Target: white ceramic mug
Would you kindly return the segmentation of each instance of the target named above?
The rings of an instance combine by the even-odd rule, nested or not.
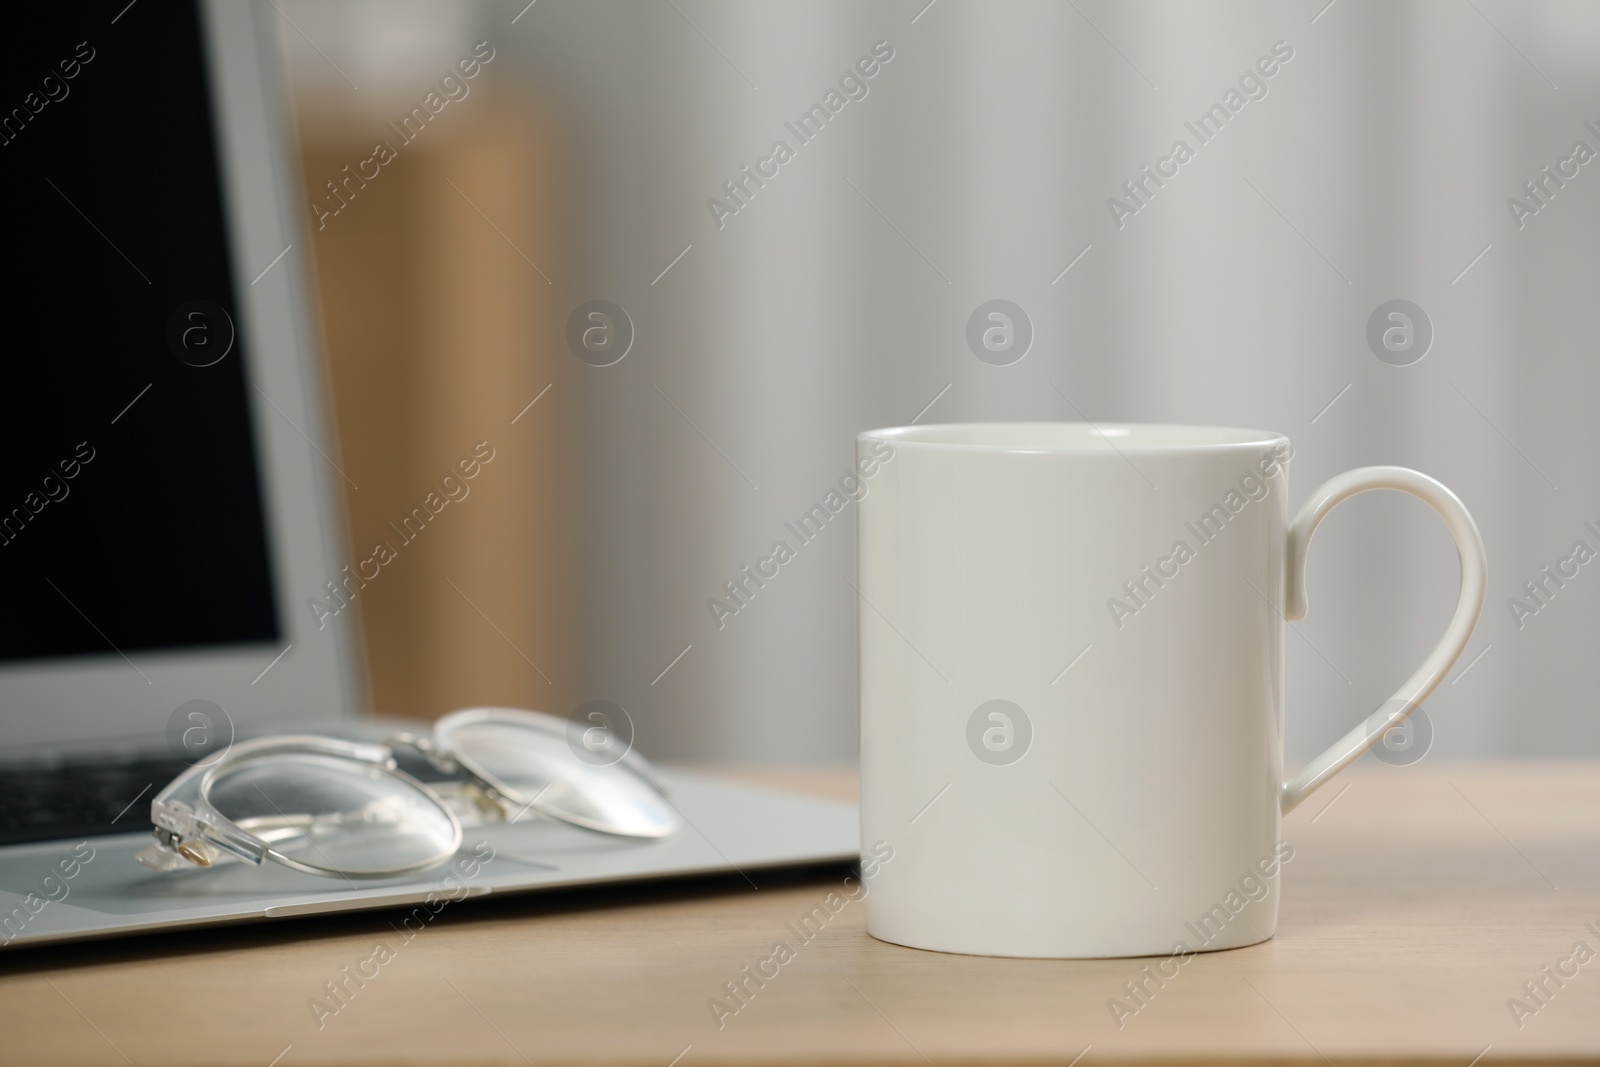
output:
[[[866,902],[867,930],[887,942],[941,951],[1031,957],[1142,956],[1236,947],[1266,940],[1276,929],[1278,869],[1291,854],[1280,838],[1281,816],[1371,746],[1429,695],[1462,653],[1485,599],[1486,565],[1480,534],[1458,497],[1431,477],[1400,467],[1366,467],[1336,477],[1315,491],[1291,525],[1286,517],[1287,438],[1271,432],[1184,426],[1001,423],[890,428],[859,435],[858,455],[878,467],[857,517],[862,840],[894,847]],[[1460,558],[1460,601],[1439,644],[1390,702],[1285,783],[1282,778],[1285,622],[1305,615],[1304,555],[1316,526],[1336,504],[1370,489],[1398,489],[1423,499],[1445,520]]]

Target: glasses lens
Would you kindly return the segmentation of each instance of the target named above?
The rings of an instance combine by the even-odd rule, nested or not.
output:
[[[374,764],[324,754],[268,754],[223,767],[212,781],[207,797],[219,812],[297,863],[332,873],[372,876],[424,868],[445,860],[460,846],[460,829],[447,812],[415,786]]]
[[[579,758],[570,747],[564,721],[523,711],[440,723],[439,740],[472,768],[494,780],[513,802],[587,828],[626,836],[659,837],[675,831],[681,821],[675,809],[657,787],[624,760],[599,766]]]

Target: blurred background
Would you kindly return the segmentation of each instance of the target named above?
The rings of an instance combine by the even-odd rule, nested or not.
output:
[[[1290,511],[1325,477],[1365,463],[1413,465],[1452,486],[1476,515],[1490,551],[1490,600],[1466,656],[1426,707],[1435,757],[1600,755],[1596,698],[1600,564],[1548,581],[1579,540],[1600,551],[1596,340],[1600,150],[1600,8],[1590,3],[1435,0],[1177,4],[928,0],[871,2],[280,0],[321,316],[345,468],[352,549],[364,552],[482,441],[495,452],[469,492],[360,603],[374,710],[430,717],[462,705],[503,702],[563,713],[598,697],[627,709],[644,753],[669,760],[778,762],[855,757],[854,518],[847,510],[731,617],[707,604],[769,547],[850,468],[857,431],[910,422],[1025,419],[1207,423],[1283,431],[1294,441]],[[1321,527],[1310,572],[1311,613],[1289,640],[1288,758],[1307,758],[1379,707],[1438,638],[1453,606],[1458,565],[1444,530],[1424,504],[1395,494],[1365,494]],[[1032,340],[1000,355],[968,344],[968,319],[991,300],[1009,300]],[[482,62],[475,78],[440,82],[466,56]]]

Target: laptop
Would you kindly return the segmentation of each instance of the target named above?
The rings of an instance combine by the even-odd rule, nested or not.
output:
[[[366,718],[350,612],[322,618],[304,609],[346,562],[323,388],[305,291],[306,236],[285,138],[274,8],[228,0],[116,1],[19,7],[0,47],[0,165],[9,267],[0,298],[9,350],[0,434],[0,929],[5,948],[209,924],[414,905],[469,896],[853,860],[859,853],[855,807],[752,788],[663,767],[658,774],[684,824],[663,839],[624,839],[538,818],[468,827],[456,861],[422,873],[357,883],[268,863],[159,874],[133,860],[151,841],[150,800],[181,771],[244,738],[294,731],[381,740],[393,727]]]

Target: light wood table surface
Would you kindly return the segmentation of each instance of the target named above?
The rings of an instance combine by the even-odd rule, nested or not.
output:
[[[1600,950],[1600,763],[1383,766],[1366,762],[1309,801],[1284,824],[1296,855],[1284,868],[1279,935],[1261,946],[1196,956],[1119,1029],[1107,1005],[1148,961],[1023,961],[942,955],[881,944],[864,934],[859,903],[847,906],[720,1030],[707,1003],[747,964],[754,964],[847,874],[843,869],[757,876],[758,891],[737,876],[665,885],[459,902],[409,942],[400,944],[387,914],[358,914],[19,952],[0,957],[0,1062],[24,1064],[236,1065],[294,1067],[318,1064],[515,1064],[894,1063],[1170,1064],[1447,1064],[1600,1063],[1600,956],[1558,986],[1541,969],[1563,966],[1579,939]],[[382,940],[399,945],[392,960],[318,1029],[307,1002]],[[844,770],[750,774],[751,778],[840,797],[853,796],[853,772]],[[1517,1022],[1507,1004],[1513,996],[1539,1009]],[[1528,999],[1522,983],[1545,979],[1543,1005]]]

